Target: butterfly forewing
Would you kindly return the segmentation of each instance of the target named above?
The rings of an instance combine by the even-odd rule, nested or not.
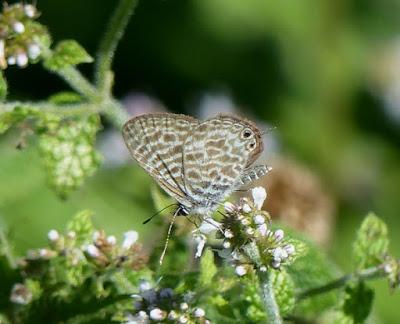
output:
[[[128,121],[123,128],[123,134],[125,142],[130,152],[135,159],[160,185],[164,190],[182,204],[186,206],[190,207],[190,197],[188,197],[183,178],[183,145],[189,134],[199,123],[199,121],[191,117],[183,115],[163,113],[157,114],[148,114],[136,117]]]
[[[259,130],[251,123],[239,118],[231,116],[218,116],[218,117],[207,120],[198,125],[190,134],[183,145],[184,184],[188,194],[193,198],[195,206],[199,206],[203,210],[212,209],[234,190],[239,183],[240,176],[244,169],[252,163],[258,156],[262,150],[262,144]],[[249,138],[243,138],[242,134],[244,130],[249,130],[251,134]],[[253,147],[248,147],[250,143]]]

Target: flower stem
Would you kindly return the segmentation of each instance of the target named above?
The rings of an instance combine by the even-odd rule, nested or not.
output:
[[[110,91],[104,88],[107,86],[107,75],[111,68],[112,61],[115,51],[127,25],[135,7],[137,6],[138,0],[120,0],[118,5],[113,14],[109,22],[105,33],[98,50],[95,73],[95,78],[98,88],[102,93]]]
[[[377,278],[385,276],[386,274],[384,271],[384,264],[382,264],[377,266],[362,270],[361,271],[345,275],[342,277],[321,286],[309,289],[298,294],[297,299],[300,300],[315,296],[321,294],[326,293],[332,290],[340,288],[346,285],[349,281],[358,280],[368,280]]]
[[[268,323],[273,324],[281,324],[282,320],[280,314],[279,307],[276,301],[271,277],[270,272],[264,272],[257,270],[256,272],[258,279],[260,287],[260,297],[263,302],[266,313],[268,319]],[[260,260],[260,254],[257,246],[254,242],[250,242],[250,243],[244,246],[244,251],[256,267],[259,267],[261,263]]]
[[[278,324],[283,323],[279,312],[279,308],[275,298],[275,295],[271,278],[269,271],[265,272],[257,271],[257,275],[259,280],[261,292],[262,292],[262,298],[267,315],[268,319],[268,323],[273,324]]]

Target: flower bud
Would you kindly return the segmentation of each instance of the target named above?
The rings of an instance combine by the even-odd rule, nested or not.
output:
[[[111,235],[107,237],[107,242],[111,245],[115,245],[117,240],[116,241],[116,237],[112,235]]]
[[[253,219],[254,219],[254,223],[258,225],[261,225],[265,223],[265,219],[264,216],[260,215],[255,215]]]
[[[187,316],[183,315],[179,317],[178,322],[183,324],[188,322],[188,320]]]
[[[26,16],[30,18],[34,18],[37,12],[36,8],[35,7],[35,6],[28,4],[27,3],[24,7],[24,12]]]
[[[265,223],[263,224],[258,227],[258,230],[262,236],[267,236],[269,232],[268,228],[267,230],[267,226]]]
[[[201,308],[196,308],[193,313],[193,316],[199,318],[204,317],[205,315],[205,311]]]
[[[91,257],[96,258],[100,256],[100,252],[98,248],[94,245],[93,244],[89,244],[86,248],[85,251],[86,249],[86,251]]]
[[[29,58],[33,60],[39,57],[41,51],[40,47],[36,44],[33,43],[28,46],[28,54]]]
[[[255,206],[258,210],[262,210],[261,209],[267,196],[266,191],[263,187],[256,187],[252,189],[252,193],[253,199]]]
[[[244,266],[240,265],[236,267],[235,270],[236,274],[239,276],[243,276],[247,273],[247,269]]]
[[[166,316],[166,312],[158,308],[155,308],[151,310],[149,315],[152,320],[159,321],[164,320]]]
[[[181,303],[180,305],[180,309],[183,311],[186,311],[189,307],[187,303],[183,302],[185,303]]]
[[[230,248],[231,247],[231,243],[228,241],[224,241],[223,243],[223,247],[226,249]]]
[[[137,241],[138,237],[138,233],[135,231],[129,231],[125,233],[124,234],[124,242],[123,240],[122,246],[124,249],[128,249]]]
[[[273,259],[271,263],[271,265],[274,269],[278,269],[280,267],[281,263],[281,262],[282,261]]]
[[[284,231],[280,229],[279,229],[275,231],[274,236],[275,240],[278,242],[282,240],[284,236]]]
[[[295,251],[295,247],[291,244],[289,244],[284,247],[284,248],[286,251],[288,255],[292,255]]]
[[[60,236],[57,230],[53,229],[49,231],[47,236],[50,241],[53,242],[57,241],[60,237]]]
[[[251,207],[247,204],[244,204],[242,208],[243,212],[248,213],[252,212],[251,211]]]
[[[20,34],[24,32],[25,31],[25,27],[22,22],[17,21],[12,24],[12,26],[13,30],[17,33]]]
[[[231,230],[228,229],[224,231],[224,234],[225,238],[233,238],[234,236]]]

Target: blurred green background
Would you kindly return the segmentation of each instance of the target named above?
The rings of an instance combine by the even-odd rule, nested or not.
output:
[[[336,205],[336,225],[327,251],[344,271],[351,269],[349,262],[350,245],[357,227],[367,212],[371,210],[384,219],[389,226],[393,252],[400,250],[400,6],[399,0],[277,1],[253,0],[148,0],[140,2],[117,53],[114,65],[116,78],[115,93],[118,98],[123,98],[131,114],[149,111],[164,106],[170,111],[202,116],[241,107],[238,111],[249,118],[277,128],[270,133],[272,149],[266,151],[295,160],[315,173]],[[15,150],[18,130],[0,138],[0,224],[7,228],[18,252],[44,244],[47,232],[53,228],[62,229],[67,220],[77,211],[88,208],[96,212],[95,223],[109,232],[118,234],[131,229],[139,230],[144,241],[164,236],[155,223],[144,226],[140,223],[154,212],[150,192],[151,179],[128,159],[119,135],[107,123],[98,143],[106,158],[102,169],[66,201],[61,201],[47,186],[33,138],[26,150]],[[68,38],[77,39],[93,56],[115,1],[40,0],[37,5],[42,14],[40,21],[48,27],[55,41]],[[10,68],[6,72],[12,99],[42,99],[65,88],[63,82],[36,65],[25,69]],[[399,293],[390,296],[385,282],[377,283],[375,311],[383,323],[398,323],[400,298]],[[91,65],[82,66],[82,71],[90,75]]]

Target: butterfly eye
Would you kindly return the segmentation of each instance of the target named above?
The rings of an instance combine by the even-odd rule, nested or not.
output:
[[[242,132],[242,137],[246,139],[251,137],[253,134],[253,132],[249,129],[244,129]]]

